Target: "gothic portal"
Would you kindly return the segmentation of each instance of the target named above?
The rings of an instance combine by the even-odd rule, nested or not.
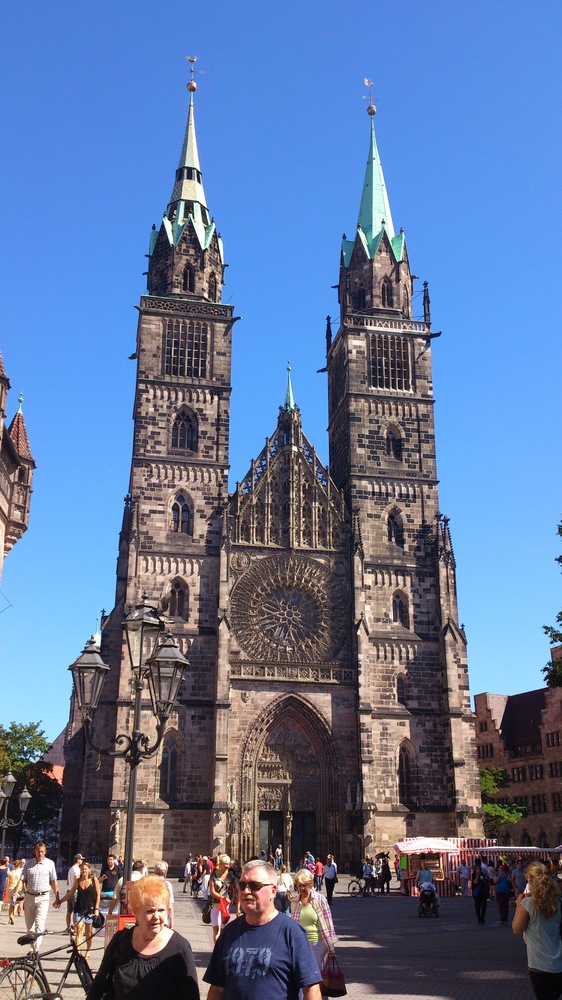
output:
[[[439,513],[434,440],[429,295],[424,291],[424,321],[412,319],[412,280],[403,230],[395,234],[375,138],[374,107],[370,105],[369,153],[355,237],[342,242],[339,285],[340,327],[334,337],[328,322],[327,349],[330,468],[324,466],[306,437],[288,376],[286,396],[264,448],[232,495],[228,490],[231,353],[235,319],[232,306],[221,302],[224,266],[222,241],[207,207],[196,140],[192,82],[187,127],[172,194],[159,231],[151,232],[147,294],[140,297],[132,464],[119,547],[115,608],[104,622],[101,654],[111,668],[95,720],[95,736],[103,744],[132,725],[132,683],[122,626],[126,612],[147,594],[191,663],[159,754],[139,768],[135,853],[180,864],[188,851],[226,850],[240,858],[281,845],[294,864],[307,848],[322,856],[331,851],[342,865],[411,834],[477,836],[482,833],[473,719],[469,702],[465,633],[458,623],[454,558],[447,519]],[[68,850],[123,849],[128,768],[85,749],[78,718],[73,714],[69,729],[64,830]],[[144,713],[144,732],[153,725]]]

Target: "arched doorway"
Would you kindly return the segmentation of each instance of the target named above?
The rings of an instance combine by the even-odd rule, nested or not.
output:
[[[342,773],[332,735],[325,720],[311,704],[300,696],[291,695],[278,698],[266,708],[252,725],[242,751],[240,785],[241,832],[240,855],[244,859],[256,853],[262,856],[274,851],[281,843],[285,860],[294,866],[300,862],[305,850],[309,850],[316,856],[325,857],[328,852],[339,853],[340,841],[339,819],[341,802],[338,775]]]

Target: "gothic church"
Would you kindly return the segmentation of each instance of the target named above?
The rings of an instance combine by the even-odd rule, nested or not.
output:
[[[395,233],[376,142],[372,103],[367,166],[354,237],[342,241],[339,283],[340,326],[326,331],[330,466],[325,468],[305,434],[288,375],[287,390],[264,447],[232,494],[228,491],[231,353],[236,330],[233,306],[223,303],[224,247],[207,206],[195,132],[194,89],[191,81],[187,127],[171,196],[159,230],[151,233],[147,292],[139,302],[133,458],[119,547],[115,608],[104,622],[100,653],[110,668],[93,727],[98,743],[106,743],[132,727],[132,679],[122,625],[127,610],[147,599],[164,619],[190,664],[158,755],[139,766],[134,854],[179,865],[188,851],[225,851],[242,859],[280,844],[293,865],[307,848],[323,857],[331,851],[342,866],[409,835],[480,836],[482,831],[473,716],[470,709],[465,635],[458,622],[454,557],[447,519],[439,513],[434,437],[429,296],[424,292],[424,322],[412,320],[412,280],[404,232]],[[73,710],[68,730],[63,837],[69,857],[75,849],[123,851],[129,769],[122,761],[98,756],[84,744],[79,714]],[[144,733],[155,729],[147,704],[142,721]]]

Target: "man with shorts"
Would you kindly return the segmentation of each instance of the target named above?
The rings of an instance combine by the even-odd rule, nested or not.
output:
[[[120,877],[120,873],[116,863],[116,857],[112,854],[108,854],[107,864],[99,878],[101,889],[101,900],[111,900]]]
[[[206,1000],[294,1000],[298,1000],[300,989],[304,1000],[321,1000],[320,985],[322,978],[305,932],[299,924],[288,916],[277,911],[274,904],[277,888],[277,876],[274,866],[260,859],[245,864],[239,882],[239,900],[243,915],[227,924],[217,941],[208,967],[203,978],[210,986]]]

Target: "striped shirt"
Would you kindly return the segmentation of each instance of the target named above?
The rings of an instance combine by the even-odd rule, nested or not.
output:
[[[57,880],[56,869],[53,860],[44,857],[41,861],[34,860],[26,863],[23,879],[25,883],[26,889],[29,893],[40,893],[49,891],[51,882]]]

